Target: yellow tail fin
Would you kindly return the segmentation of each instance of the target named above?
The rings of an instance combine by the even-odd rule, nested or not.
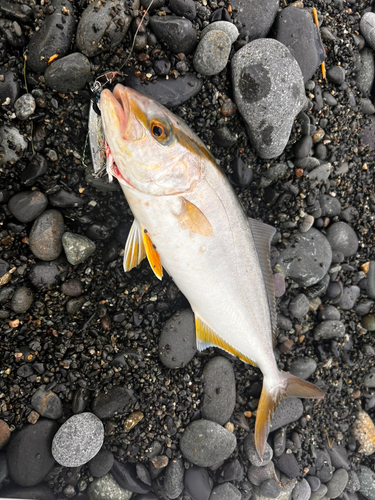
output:
[[[265,379],[263,382],[263,387],[258,406],[255,425],[255,444],[258,455],[262,458],[264,453],[265,446],[269,433],[271,420],[274,412],[280,400],[286,397],[294,397],[320,399],[324,399],[324,393],[314,385],[290,374],[285,372],[281,372],[282,379],[278,385],[269,392],[265,386]]]

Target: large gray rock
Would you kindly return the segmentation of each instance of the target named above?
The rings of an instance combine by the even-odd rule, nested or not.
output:
[[[271,39],[258,39],[246,45],[236,53],[232,60],[232,78],[234,95],[237,106],[246,123],[250,140],[260,157],[265,159],[277,157],[282,153],[288,141],[295,116],[303,109],[306,99],[303,78],[300,67],[288,49],[278,41]]]
[[[374,50],[375,50],[375,12],[366,12],[362,17],[360,23],[360,30],[368,45]]]
[[[240,33],[240,38],[250,41],[267,36],[267,35],[271,28],[278,10],[279,4],[279,0],[262,0],[261,2],[258,0],[232,0],[231,5],[235,23]]]
[[[193,62],[195,70],[200,74],[209,76],[218,74],[226,67],[231,48],[231,40],[227,34],[219,30],[210,30],[203,39],[201,39],[195,52]]]
[[[115,480],[109,472],[108,474],[100,478],[96,478],[89,486],[87,492],[90,500],[107,500],[111,499],[122,500],[129,500],[134,493],[121,487]]]
[[[374,54],[372,50],[368,47],[364,47],[360,52],[360,56],[361,66],[356,75],[356,79],[357,87],[361,92],[364,97],[368,96],[371,91],[375,76],[375,67]]]
[[[45,80],[47,85],[51,88],[59,92],[64,93],[77,91],[81,89],[91,77],[90,62],[87,57],[80,53],[76,52],[57,60],[50,65],[45,72]]]

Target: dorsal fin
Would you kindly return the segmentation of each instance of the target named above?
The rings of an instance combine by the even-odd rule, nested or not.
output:
[[[270,313],[273,338],[275,338],[277,326],[276,304],[275,297],[273,276],[270,263],[270,247],[271,241],[276,231],[276,229],[260,221],[250,218],[249,217],[250,228],[252,233],[260,264],[266,289]]]
[[[216,346],[239,358],[240,359],[245,362],[256,366],[256,364],[249,358],[233,347],[216,334],[199,316],[195,311],[196,338],[197,348],[200,352],[201,351],[211,346]]]
[[[136,218],[133,222],[125,246],[124,259],[123,263],[125,272],[127,272],[141,263],[141,262],[146,256],[145,248],[144,246],[141,227]]]

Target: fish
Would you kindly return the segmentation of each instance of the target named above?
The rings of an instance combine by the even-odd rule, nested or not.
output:
[[[165,269],[188,300],[195,315],[196,340],[199,352],[213,345],[260,369],[263,374],[263,386],[256,414],[254,441],[259,458],[263,457],[274,411],[279,401],[285,397],[297,397],[322,399],[325,395],[318,387],[279,369],[274,356],[274,341],[276,333],[276,309],[272,270],[270,264],[270,243],[276,229],[260,221],[247,217],[230,183],[205,145],[184,121],[157,102],[130,88],[117,84],[112,92],[108,89],[101,91],[100,106],[107,151],[107,173],[118,180],[134,217],[124,251],[124,271],[128,272],[147,258],[155,275],[161,280]]]

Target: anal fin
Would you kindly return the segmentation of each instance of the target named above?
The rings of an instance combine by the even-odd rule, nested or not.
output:
[[[129,271],[141,263],[146,256],[146,254],[142,236],[142,230],[140,225],[136,218],[134,220],[130,230],[126,243],[124,255],[124,259],[123,263],[125,272]]]
[[[256,366],[256,364],[249,358],[233,347],[227,342],[220,337],[195,313],[196,337],[197,345],[197,349],[201,351],[211,346],[215,346],[220,348],[237,357],[243,361],[252,365]]]

